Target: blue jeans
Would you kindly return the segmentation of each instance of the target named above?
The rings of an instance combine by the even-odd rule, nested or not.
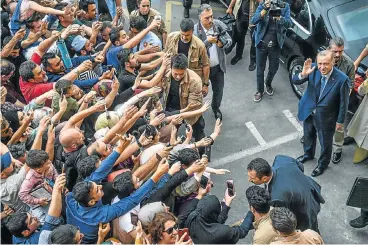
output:
[[[266,85],[270,86],[274,77],[277,72],[279,65],[280,48],[278,45],[271,47],[269,47],[261,41],[258,45],[256,49],[256,54],[257,76],[257,91],[263,94],[264,90],[264,83],[266,83]],[[267,57],[269,61],[269,68],[267,76],[266,81],[264,81],[264,72],[265,72]]]

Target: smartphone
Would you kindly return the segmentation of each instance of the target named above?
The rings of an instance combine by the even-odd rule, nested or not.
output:
[[[131,221],[132,225],[137,226],[138,224],[138,215],[131,213],[130,212],[131,216]]]
[[[228,192],[229,196],[234,196],[235,192],[235,189],[233,180],[227,180],[226,185],[227,183]]]
[[[62,168],[62,174],[66,173],[65,172],[65,163],[63,163]]]
[[[186,234],[185,238],[184,236],[183,242],[185,242],[189,240],[190,239],[189,232],[188,228],[182,228],[184,229],[179,229],[178,232],[179,240],[184,234],[185,232]]]
[[[204,154],[207,155],[208,160],[210,163],[211,159],[211,145],[205,147],[205,151]]]
[[[207,177],[203,175],[202,176],[200,182],[200,184],[201,188],[205,189],[207,186],[209,180],[208,177]]]
[[[159,162],[162,160],[162,157],[157,153],[156,152],[156,157]]]
[[[113,66],[114,65],[107,65],[107,68],[110,72],[112,70]]]

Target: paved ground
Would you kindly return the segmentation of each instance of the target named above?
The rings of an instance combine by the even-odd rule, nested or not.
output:
[[[234,52],[228,56],[228,71],[225,77],[225,89],[223,103],[221,108],[224,116],[222,133],[213,147],[211,166],[219,166],[231,170],[231,175],[214,177],[215,186],[212,192],[221,198],[225,190],[225,180],[234,179],[237,192],[237,196],[233,203],[227,224],[241,219],[248,210],[248,205],[245,199],[245,191],[250,185],[247,180],[247,164],[256,157],[263,157],[271,163],[277,154],[282,154],[296,157],[302,154],[302,146],[299,142],[301,125],[296,122],[297,106],[298,101],[290,86],[286,70],[281,64],[273,84],[276,93],[271,97],[266,95],[260,103],[253,103],[253,96],[256,89],[255,72],[248,72],[249,58],[249,35],[242,60],[235,67],[229,64]],[[344,146],[343,159],[338,165],[332,164],[322,176],[316,178],[316,181],[322,185],[322,193],[326,200],[326,204],[322,206],[322,210],[319,216],[319,223],[321,234],[324,239],[325,243],[368,243],[368,229],[354,229],[349,226],[348,221],[358,216],[358,210],[345,205],[348,195],[356,177],[368,175],[368,164],[353,165],[351,162],[354,146]],[[161,12],[171,31],[179,30],[179,24],[183,16],[183,9],[180,1],[152,0],[153,7]],[[209,134],[213,128],[215,120],[210,109],[205,115],[206,131]],[[215,17],[223,15],[225,10],[217,1],[212,1]],[[194,4],[190,14],[194,22],[198,21],[197,10],[200,0],[194,0]],[[316,165],[316,159],[305,164],[305,173],[309,175]],[[251,234],[240,243],[250,243],[252,234]]]

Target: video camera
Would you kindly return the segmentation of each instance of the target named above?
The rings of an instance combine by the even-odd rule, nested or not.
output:
[[[270,0],[269,16],[270,15],[272,17],[280,17],[281,15],[281,9],[285,8],[286,4],[281,0]]]

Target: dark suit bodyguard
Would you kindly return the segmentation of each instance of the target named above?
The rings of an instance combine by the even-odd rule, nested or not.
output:
[[[331,52],[327,51],[321,51],[317,56],[317,64],[312,64],[312,59],[307,59],[304,64],[302,72],[293,77],[293,84],[302,84],[308,81],[307,89],[299,103],[298,114],[298,119],[304,122],[304,155],[299,157],[297,160],[303,163],[314,158],[315,152],[317,135],[321,146],[321,153],[319,158],[317,167],[313,171],[311,175],[314,177],[321,175],[325,171],[329,164],[331,159],[333,140],[333,136],[336,129],[341,131],[345,119],[348,102],[349,86],[350,82],[348,77],[334,66],[333,56]]]
[[[321,186],[310,177],[304,174],[304,166],[295,159],[288,156],[278,155],[275,158],[272,168],[265,159],[259,158],[253,159],[247,166],[249,182],[259,185],[264,184],[264,187],[269,191],[271,198],[271,206],[276,207],[285,207],[291,210],[295,215],[297,219],[297,229],[303,231],[309,229],[319,232],[318,227],[318,222],[317,217],[320,211],[320,204],[325,202],[325,201],[321,194]]]

